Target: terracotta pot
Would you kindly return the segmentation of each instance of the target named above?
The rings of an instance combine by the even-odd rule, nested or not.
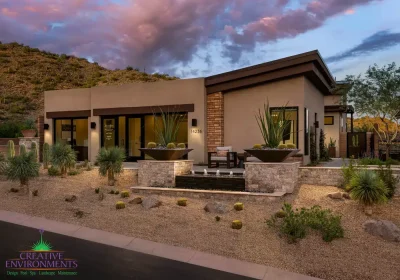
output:
[[[25,130],[21,130],[21,134],[22,133],[24,137],[35,137],[36,133],[36,130],[34,129],[27,129]]]
[[[149,156],[156,160],[176,160],[180,159],[194,149],[157,149],[141,148],[138,150],[142,151]]]
[[[244,150],[248,153],[257,158],[263,162],[282,162],[288,158],[289,157],[294,155],[298,153],[299,151],[298,149],[294,150],[284,149],[247,149],[249,150]]]
[[[328,150],[328,154],[330,158],[336,158],[336,147],[329,147]]]

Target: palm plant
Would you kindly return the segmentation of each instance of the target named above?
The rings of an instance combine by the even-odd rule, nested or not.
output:
[[[5,172],[8,180],[17,181],[19,180],[21,187],[27,187],[29,192],[28,182],[32,178],[39,176],[39,170],[40,164],[37,162],[35,160],[34,154],[31,152],[27,153],[24,153],[18,156],[9,159],[9,162],[6,168]]]
[[[388,190],[384,183],[375,172],[368,170],[360,170],[353,175],[347,188],[350,192],[351,198],[358,201],[367,207],[369,207],[375,204],[386,203],[387,199]]]
[[[285,110],[286,106],[281,107],[281,108],[273,113],[272,114],[270,108],[268,99],[264,106],[264,110],[259,109],[255,116],[263,138],[265,143],[265,147],[272,148],[277,148],[283,139],[285,131],[290,124],[290,122],[285,121]]]
[[[117,147],[113,147],[109,149],[104,148],[100,149],[96,159],[99,165],[99,171],[100,175],[104,176],[108,176],[108,185],[113,186],[115,182],[115,174],[119,174],[123,171],[122,164],[126,157],[124,149]]]
[[[169,143],[173,143],[176,142],[177,133],[178,133],[180,126],[182,120],[184,116],[180,114],[176,113],[165,112],[161,111],[161,116],[162,124],[158,123],[160,122],[155,121],[155,133],[158,140],[161,145],[161,146],[166,147]],[[156,114],[154,114],[154,118],[156,119]]]
[[[62,179],[63,177],[64,179],[67,175],[67,170],[71,168],[75,167],[76,161],[76,154],[74,150],[72,149],[70,145],[63,144],[59,143],[56,144],[52,146],[51,157],[51,162],[53,167],[60,169]]]

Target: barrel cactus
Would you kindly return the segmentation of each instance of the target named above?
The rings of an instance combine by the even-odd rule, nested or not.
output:
[[[186,144],[184,143],[178,143],[177,146],[177,148],[181,149],[185,149],[186,148]]]
[[[19,155],[25,154],[26,152],[26,148],[25,144],[20,144],[19,147]]]
[[[121,194],[121,198],[126,198],[130,196],[130,195],[129,191],[125,190],[123,191],[121,191],[120,196]]]
[[[44,143],[43,146],[43,165],[44,169],[48,169],[49,164],[50,160],[50,145],[48,143]]]
[[[15,155],[15,146],[13,141],[11,140],[9,140],[7,144],[7,157],[9,158],[13,158]]]
[[[187,204],[187,199],[185,198],[179,198],[177,202],[177,205],[182,206],[186,206]]]
[[[242,222],[239,220],[235,220],[233,221],[232,222],[232,229],[241,229],[242,227]]]
[[[31,152],[32,152],[34,156],[34,159],[37,163],[39,160],[39,156],[38,147],[36,142],[32,142],[31,147]]]
[[[286,212],[285,211],[281,209],[282,210],[280,210],[275,213],[275,217],[279,218],[283,218],[286,217]]]
[[[290,149],[296,149],[296,145],[294,144],[288,143],[290,144],[286,144],[287,148]]]
[[[287,145],[285,144],[280,144],[278,147],[278,149],[287,149]]]
[[[147,144],[147,148],[152,149],[157,147],[157,144],[154,142],[150,142]]]
[[[244,207],[243,203],[238,202],[234,204],[234,208],[236,211],[240,211],[244,209]]]
[[[173,143],[168,143],[167,145],[167,149],[175,149],[176,147],[177,146]]]
[[[262,145],[260,144],[255,144],[253,147],[253,149],[258,149],[258,150],[262,149]]]
[[[125,203],[122,201],[118,201],[116,204],[116,209],[121,209],[125,208]]]

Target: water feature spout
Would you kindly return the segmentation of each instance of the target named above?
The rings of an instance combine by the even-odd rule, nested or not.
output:
[[[233,176],[233,171],[230,171],[229,176]]]
[[[243,176],[245,176],[245,171],[243,171]]]
[[[208,175],[206,168],[205,170],[204,168],[204,174],[205,176]]]
[[[218,169],[216,172],[216,176],[220,176],[220,171]]]
[[[192,175],[195,175],[195,171],[193,169],[191,172]]]

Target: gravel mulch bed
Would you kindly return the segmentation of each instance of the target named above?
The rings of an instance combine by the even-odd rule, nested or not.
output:
[[[176,198],[158,196],[163,204],[158,208],[146,210],[140,205],[127,204],[134,196],[124,198],[106,193],[104,199],[100,202],[94,188],[101,187],[104,192],[108,192],[107,179],[99,176],[95,169],[65,179],[50,177],[42,170],[40,177],[30,183],[31,189],[37,189],[39,193],[30,203],[27,195],[9,192],[11,187],[19,188],[18,182],[7,182],[4,177],[0,177],[0,209],[13,211],[136,237],[163,243],[191,248],[197,250],[267,265],[283,269],[326,279],[375,279],[400,280],[400,243],[387,242],[363,231],[362,223],[370,218],[364,215],[361,207],[353,201],[347,200],[338,201],[328,198],[326,194],[339,190],[334,187],[323,187],[304,185],[293,194],[269,203],[245,202],[244,211],[233,211],[233,202],[224,202],[232,205],[232,210],[226,214],[219,214],[221,221],[215,222],[216,214],[206,213],[203,209],[208,199],[189,199],[186,207],[176,206]],[[318,233],[311,232],[302,240],[295,244],[288,244],[284,238],[280,238],[275,230],[269,228],[264,220],[280,209],[284,200],[293,203],[295,207],[310,207],[317,204],[342,215],[342,223],[345,230],[345,238],[326,243]],[[373,218],[390,220],[400,226],[400,199],[398,196],[386,205],[374,208]],[[126,170],[118,178],[114,189],[123,190],[136,184],[137,179],[135,170]],[[243,227],[240,231],[229,228],[233,219],[243,220]],[[126,201],[126,209],[115,210],[115,203],[120,200]],[[67,195],[77,195],[77,200],[71,203],[64,200]],[[78,210],[83,211],[83,218],[78,218],[73,215]]]

